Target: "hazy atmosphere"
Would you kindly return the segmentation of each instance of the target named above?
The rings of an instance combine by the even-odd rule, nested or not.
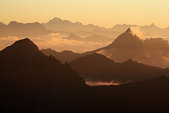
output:
[[[20,113],[100,113],[157,113],[163,113],[168,112],[169,100],[169,22],[169,0],[78,0],[0,0],[0,87],[1,91],[0,96],[0,113],[11,113],[15,112]]]
[[[160,27],[168,27],[169,25],[169,6],[168,8],[169,1],[167,0],[0,0],[0,5],[1,9],[0,12],[1,16],[0,17],[1,21],[7,23],[10,21],[15,20],[21,22],[36,22],[34,21],[42,22],[46,22],[50,19],[57,16],[58,17],[75,22],[78,21],[82,22],[84,24],[95,24],[101,26],[107,27],[111,27],[116,24],[130,24],[147,25],[153,23],[157,24]]]

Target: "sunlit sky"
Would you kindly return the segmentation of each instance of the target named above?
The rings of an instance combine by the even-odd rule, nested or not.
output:
[[[32,22],[36,21],[41,22],[46,22],[51,19],[55,17],[58,17],[63,19],[70,20],[73,22],[79,21],[83,23],[84,24],[90,24],[90,23],[98,25],[107,27],[111,27],[116,24],[127,24],[148,25],[152,23],[153,23],[160,27],[169,27],[169,0],[0,0],[0,21],[6,23],[6,24],[10,21],[15,20],[21,22]]]

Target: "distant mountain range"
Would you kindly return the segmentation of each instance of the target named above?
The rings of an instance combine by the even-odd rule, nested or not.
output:
[[[143,26],[136,25],[118,24],[116,25],[111,28],[106,28],[98,26],[91,24],[87,25],[83,25],[83,24],[79,22],[73,23],[71,21],[67,20],[62,20],[62,19],[55,17],[57,18],[54,18],[47,23],[43,24],[46,28],[51,30],[60,32],[61,33],[75,33],[80,36],[84,36],[87,37],[91,36],[95,34],[103,36],[110,38],[112,38],[116,37],[120,34],[124,32],[130,27],[138,29],[142,34],[144,38],[158,38],[160,37],[169,38],[168,36],[169,34],[169,27],[167,28],[160,28],[154,24],[153,23],[149,25]]]
[[[169,60],[166,59],[169,57],[169,50],[168,41],[161,38],[156,38],[144,39],[146,40],[140,39],[137,35],[133,33],[133,32],[130,28],[116,38],[112,43],[107,46],[97,49],[93,51],[86,52],[81,54],[80,56],[84,56],[89,54],[98,53],[102,54],[113,60],[117,62],[124,62],[128,60],[129,59],[131,59],[138,62],[149,65],[165,68],[169,66]],[[74,52],[70,53],[75,55],[70,55],[75,57],[71,58],[70,56],[69,59],[70,60],[63,60],[62,58],[68,58],[68,57],[65,53],[61,58],[56,57],[57,58],[62,62],[69,62],[75,59],[75,58],[79,58],[79,55],[76,53],[72,53]],[[73,40],[79,40],[80,38],[80,37],[74,34],[72,34],[68,37],[65,38],[70,38]],[[53,54],[53,52],[50,52],[48,49],[47,55]]]
[[[89,37],[90,38],[94,36],[96,38],[92,39],[87,39],[85,40],[92,41],[97,41],[97,39],[99,40],[108,41],[103,39],[106,37],[111,39],[112,40],[119,35],[124,32],[130,27],[134,28],[140,31],[143,36],[144,40],[146,38],[157,38],[161,37],[167,39],[169,39],[169,27],[167,28],[160,28],[153,24],[145,26],[132,25],[122,24],[123,25],[118,24],[114,26],[111,28],[106,28],[94,25],[93,24],[85,25],[79,22],[76,22],[74,23],[68,20],[63,20],[59,18],[55,17],[48,22],[46,23],[37,23],[39,22],[31,23],[27,23],[25,24],[14,21],[12,21],[7,25],[6,25],[1,22],[0,25],[0,32],[1,30],[0,36],[10,36],[12,35],[20,37],[31,37],[42,36],[46,35],[50,33],[58,33],[66,35],[73,33],[80,36],[81,37],[85,37],[85,38]],[[101,35],[101,39],[100,37]]]
[[[29,23],[23,24],[25,23],[19,23],[15,21],[11,21],[8,25],[6,25],[2,23],[0,25],[0,37],[15,36],[20,38],[23,37],[32,37],[45,36],[49,34],[50,32],[51,34],[51,31],[46,29],[43,25],[37,22],[33,23]]]
[[[43,24],[46,28],[51,30],[58,31],[58,32],[61,31],[73,32],[82,31],[89,31],[100,28],[101,27],[92,24],[86,25],[81,24],[83,23],[78,22],[74,23],[68,20],[63,20],[59,18],[56,17],[52,19],[48,22]]]

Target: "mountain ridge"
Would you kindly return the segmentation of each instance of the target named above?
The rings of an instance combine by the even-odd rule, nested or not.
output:
[[[113,81],[123,83],[130,81],[138,81],[146,79],[148,79],[161,76],[164,74],[163,70],[160,68],[139,63],[130,59],[126,61],[121,63],[115,62],[100,54],[98,54],[94,53],[94,54],[87,55],[74,60],[70,63],[74,69],[88,81],[104,82],[108,82]]]

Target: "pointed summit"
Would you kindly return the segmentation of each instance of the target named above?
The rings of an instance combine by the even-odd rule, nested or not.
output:
[[[125,34],[126,33],[132,33],[132,31],[130,27],[126,30]]]
[[[115,39],[115,41],[111,44],[119,46],[127,46],[127,47],[135,45],[136,47],[138,43],[139,46],[141,42],[139,41],[141,41],[139,37],[132,32],[131,28],[129,28],[126,30],[127,31],[123,33]]]
[[[12,47],[14,47],[17,48],[15,47],[28,49],[34,50],[38,50],[38,47],[28,38],[27,38],[20,40],[16,41],[13,45],[10,46]]]
[[[10,46],[9,46],[0,52],[7,54],[5,53],[9,54],[14,55],[27,55],[31,53],[32,54],[33,53],[37,53],[35,54],[40,53],[41,53],[38,48],[30,39],[26,38],[25,39],[19,40],[15,42],[15,43]]]
[[[136,59],[140,57],[146,57],[145,54],[145,50],[143,45],[143,41],[136,35],[132,32],[131,28],[128,28],[126,32],[123,33],[114,40],[111,44],[101,50],[105,52],[104,54],[105,55],[106,55],[105,53],[110,54],[111,58],[115,60],[115,61],[122,62],[123,62],[129,59]]]

